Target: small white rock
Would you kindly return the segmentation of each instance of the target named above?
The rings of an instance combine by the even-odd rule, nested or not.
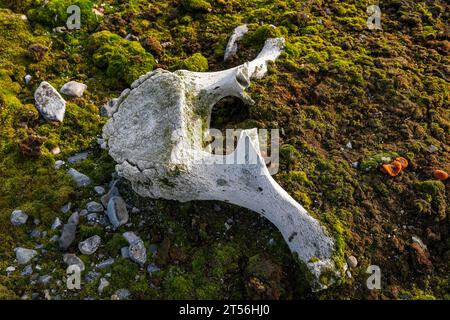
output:
[[[358,266],[358,262],[356,258],[357,257],[351,256],[349,256],[347,259],[347,264],[348,264],[350,268],[356,268],[357,264]]]
[[[10,219],[11,223],[15,226],[19,226],[25,224],[28,218],[28,215],[21,210],[15,210],[11,213],[11,217]]]

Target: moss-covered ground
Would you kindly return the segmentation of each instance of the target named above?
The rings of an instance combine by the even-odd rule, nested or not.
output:
[[[366,26],[368,1],[299,0],[132,0],[128,1],[58,0],[0,0],[0,298],[16,298],[48,289],[66,299],[97,297],[98,283],[82,285],[81,291],[68,292],[54,281],[47,285],[33,285],[17,271],[7,276],[5,269],[14,263],[14,248],[20,246],[32,248],[39,242],[45,247],[38,260],[42,274],[52,274],[55,279],[64,279],[65,269],[60,253],[48,239],[57,231],[49,231],[49,237],[38,240],[30,238],[34,218],[40,220],[39,229],[48,230],[55,217],[68,218],[59,209],[69,202],[78,209],[96,197],[92,187],[78,189],[64,170],[55,170],[54,162],[84,150],[91,152],[88,159],[72,166],[91,177],[97,185],[108,185],[115,164],[96,142],[106,118],[100,116],[100,106],[116,96],[140,75],[155,68],[212,71],[232,67],[253,58],[268,37],[283,36],[286,40],[286,51],[270,67],[267,77],[252,83],[249,93],[256,103],[245,110],[245,119],[222,109],[215,111],[213,123],[238,127],[280,128],[282,142],[280,171],[274,178],[314,216],[323,223],[336,240],[336,261],[340,267],[350,254],[358,258],[358,266],[327,291],[311,292],[303,268],[290,253],[280,234],[267,221],[241,208],[214,202],[181,203],[138,198],[124,181],[120,187],[124,198],[142,211],[132,215],[133,230],[139,233],[148,246],[158,245],[158,256],[152,257],[161,270],[150,275],[131,261],[119,258],[123,240],[119,233],[130,229],[125,227],[113,232],[97,226],[81,226],[76,240],[95,234],[103,236],[101,255],[116,257],[116,263],[101,273],[111,273],[109,286],[100,298],[107,298],[119,288],[127,288],[135,299],[228,298],[322,299],[345,298],[370,299],[450,299],[450,190],[448,181],[441,182],[434,179],[432,173],[435,169],[450,171],[449,6],[445,1],[380,1],[382,30],[369,30]],[[33,91],[44,80],[59,88],[70,79],[82,82],[89,86],[82,98],[65,97],[68,102],[64,121],[61,125],[44,122],[34,106]],[[240,43],[237,57],[227,62],[222,62],[227,39],[235,27],[246,22],[250,30]],[[380,172],[379,168],[385,159],[403,155],[410,164],[397,178]],[[64,26],[67,19],[66,7],[75,3],[81,7],[81,30],[57,32],[52,28]],[[419,237],[427,246],[433,268],[429,271],[417,261],[416,252],[411,248],[412,236]],[[365,269],[370,265],[379,265],[382,272],[382,290],[367,290]],[[10,225],[10,213],[18,207],[31,217],[25,226],[18,228]],[[99,257],[82,256],[88,272]],[[23,83],[26,73],[32,76],[30,85]],[[60,147],[61,154],[52,155],[54,147]],[[93,14],[92,7],[104,15]]]

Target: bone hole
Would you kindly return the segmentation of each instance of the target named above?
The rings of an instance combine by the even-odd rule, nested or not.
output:
[[[248,129],[251,127],[246,124],[250,116],[249,106],[247,105],[239,98],[230,96],[231,97],[225,97],[216,103],[212,109],[210,128],[220,130],[222,133],[223,140],[221,144],[219,140],[215,142],[214,136],[206,140],[206,145],[212,144],[212,154],[229,154],[233,152],[237,146],[238,136],[234,136],[233,147],[226,149],[227,145],[231,146],[231,142],[226,142],[226,129]]]

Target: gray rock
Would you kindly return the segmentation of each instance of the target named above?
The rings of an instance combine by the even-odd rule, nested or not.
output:
[[[89,212],[85,209],[82,209],[80,212],[80,216],[83,217],[87,215],[88,213]]]
[[[101,295],[103,292],[105,288],[109,286],[109,281],[107,279],[103,278],[102,279],[101,277],[100,282],[98,289],[98,293]]]
[[[72,213],[67,222],[67,223],[72,224],[76,224],[76,226],[79,222],[79,216],[78,212],[73,212],[75,213]]]
[[[155,244],[151,244],[149,247],[149,252],[153,255],[151,256],[155,256],[157,254],[158,250],[158,246]]]
[[[63,226],[63,230],[61,235],[59,239],[59,246],[61,250],[67,250],[73,242],[75,240],[76,232],[77,225],[79,220],[79,216],[77,212],[74,212],[68,220],[68,222]]]
[[[34,94],[35,104],[37,108],[46,121],[57,121],[62,122],[64,118],[66,102],[57,91],[47,82],[44,80],[36,90]]]
[[[114,228],[117,229],[118,227],[127,223],[129,218],[128,212],[125,201],[119,196],[114,196],[109,200],[107,208],[107,214],[110,221]]]
[[[101,240],[100,236],[96,235],[95,235],[91,237],[81,242],[80,242],[78,247],[79,249],[83,254],[90,255],[96,252],[96,251],[100,245],[101,241]]]
[[[97,202],[93,201],[91,201],[86,205],[86,209],[90,212],[103,212],[104,208],[103,205]]]
[[[73,242],[75,239],[76,232],[76,228],[77,226],[73,224],[65,224],[61,235],[59,239],[59,246],[61,250],[67,250]]]
[[[30,237],[33,238],[40,238],[41,236],[41,231],[38,229],[33,229],[31,233],[30,232]]]
[[[47,275],[42,275],[44,276],[40,276],[38,280],[39,283],[43,284],[47,284],[51,281],[52,277],[53,276]]]
[[[57,160],[58,161],[55,161],[54,167],[57,171],[58,170],[66,163],[62,160]]]
[[[21,210],[14,210],[11,214],[10,220],[13,225],[15,226],[19,226],[25,224],[28,218],[28,215]]]
[[[348,264],[350,268],[356,268],[357,264],[358,266],[358,262],[356,258],[357,257],[351,256],[349,256],[347,259],[347,264]]]
[[[123,289],[119,289],[111,296],[111,300],[127,300],[130,296],[130,292],[126,289],[121,288]]]
[[[32,265],[28,265],[22,270],[21,275],[21,276],[25,276],[23,277],[30,276],[33,272],[33,270]]]
[[[59,240],[59,236],[55,235],[53,236],[48,240],[51,242],[55,242]]]
[[[122,247],[121,250],[121,254],[122,258],[128,259],[130,257],[129,254],[129,248],[127,247]]]
[[[100,112],[101,116],[107,117],[111,117],[117,110],[117,104],[118,100],[119,99],[115,98],[109,101],[101,107]]]
[[[84,91],[88,88],[87,87],[86,85],[75,81],[71,81],[66,83],[61,87],[60,92],[66,95],[78,97],[82,96]]]
[[[94,188],[95,192],[99,195],[103,195],[105,193],[105,189],[101,186],[95,186]]]
[[[80,271],[84,271],[85,269],[85,265],[83,261],[78,257],[74,254],[73,254],[68,253],[63,255],[63,261],[68,267],[72,265],[77,265],[80,269]]]
[[[157,272],[161,270],[158,266],[155,265],[157,264],[152,263],[148,265],[147,270],[147,271],[149,274],[150,275],[155,272]]]
[[[86,216],[88,223],[92,224],[97,223],[99,222],[99,218],[98,214],[94,212],[95,213],[91,213]]]
[[[112,258],[108,258],[108,259],[101,262],[96,265],[96,268],[99,269],[104,269],[110,267],[113,263],[114,265],[115,260]]]
[[[16,257],[16,258],[19,264],[26,264],[38,254],[37,251],[33,250],[34,249],[29,249],[21,247],[19,247],[14,249]]]
[[[115,185],[115,183],[114,183],[107,194],[106,194],[101,197],[101,201],[104,207],[107,207],[110,199],[114,196],[120,196],[120,194],[117,187]]]
[[[61,208],[60,210],[62,213],[66,213],[70,211],[71,207],[71,203],[70,202],[68,203]]]
[[[72,168],[71,167],[68,171],[69,175],[71,175],[71,176],[79,188],[80,187],[85,187],[91,184],[91,181],[89,177],[83,174]]]
[[[91,271],[90,271],[86,274],[85,278],[85,281],[89,283],[91,283],[95,281],[99,278],[101,274],[97,272]]]
[[[135,233],[131,231],[128,231],[123,233],[123,236],[128,243],[131,244],[136,241],[141,239],[140,238],[140,237],[135,234]]]
[[[53,223],[52,224],[51,229],[54,230],[55,230],[61,227],[62,225],[62,223],[60,219],[58,218],[60,217],[56,217]]]
[[[78,153],[72,156],[67,159],[68,162],[73,164],[87,159],[88,155],[88,153],[86,152],[80,152],[82,153]]]
[[[146,249],[144,243],[141,239],[138,239],[129,246],[129,255],[131,260],[141,265],[144,265],[147,259]]]

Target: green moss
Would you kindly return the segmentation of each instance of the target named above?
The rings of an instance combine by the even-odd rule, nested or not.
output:
[[[123,288],[128,288],[134,281],[136,276],[139,272],[139,268],[137,264],[128,259],[119,258],[114,263],[111,268],[111,275],[112,273],[110,284],[111,282],[111,287],[118,288],[116,289]]]
[[[80,9],[80,26],[82,29],[91,30],[95,29],[100,19],[92,12],[94,1],[88,0],[53,0],[41,7],[30,9],[28,15],[31,21],[37,23],[50,27],[59,27],[66,26],[66,23],[69,17],[72,13],[67,13],[67,8],[72,5],[77,5]]]
[[[180,300],[187,299],[194,299],[194,284],[191,278],[187,275],[183,273],[179,268],[173,267],[167,273],[164,279],[163,285],[163,289],[164,295],[166,299]]]
[[[417,190],[422,193],[426,201],[432,204],[436,213],[440,220],[444,220],[448,214],[448,208],[445,191],[445,185],[441,181],[435,180],[426,180],[428,181],[419,182],[414,185]],[[424,212],[429,211],[422,208]]]
[[[392,161],[395,157],[398,157],[398,153],[394,152],[381,152],[363,160],[360,165],[361,170],[366,171],[368,171],[376,169],[381,165],[384,163],[388,163]]]
[[[195,54],[181,61],[174,66],[175,69],[186,69],[191,71],[200,72],[204,72],[208,70],[208,60],[200,53],[195,53]]]
[[[0,284],[0,300],[13,300],[18,298],[15,293],[7,288]]]
[[[101,31],[90,36],[90,46],[93,53],[92,59],[95,65],[105,71],[105,75],[113,78],[117,80],[123,80],[129,85],[140,76],[148,72],[152,71],[156,63],[153,57],[150,53],[146,52],[139,42],[126,40],[116,34],[106,31]]]
[[[114,234],[112,238],[105,244],[105,248],[110,255],[113,256],[117,255],[122,247],[128,246],[128,244],[126,240],[122,235],[123,234]]]
[[[248,46],[255,48],[256,50],[260,50],[268,38],[274,38],[282,36],[280,29],[270,25],[264,24],[264,25],[257,27],[256,30],[246,33],[242,39],[242,43]]]
[[[184,7],[187,11],[194,12],[208,12],[212,10],[212,6],[209,1],[205,0],[183,0],[182,3]]]

